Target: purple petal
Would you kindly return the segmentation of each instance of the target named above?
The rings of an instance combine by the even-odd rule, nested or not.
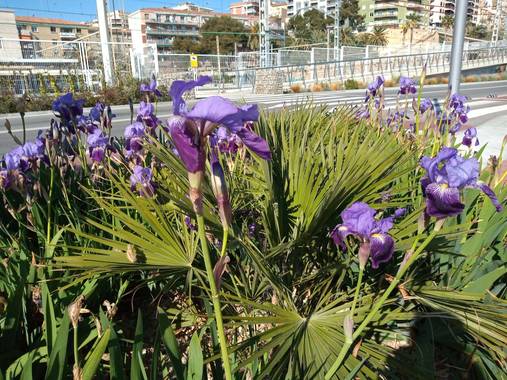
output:
[[[472,185],[476,183],[479,175],[479,163],[476,158],[464,159],[460,157],[456,157],[450,159],[445,165],[445,169],[447,176],[447,181],[448,185],[452,188],[456,188],[460,189],[466,186]]]
[[[337,225],[333,230],[331,233],[331,237],[336,245],[340,247],[344,250],[346,250],[346,247],[345,240],[347,236],[352,234],[352,233],[347,226],[343,225]]]
[[[235,132],[239,138],[240,138],[244,145],[248,147],[249,149],[260,157],[266,160],[271,160],[271,152],[268,143],[262,138],[256,134],[247,129],[248,128],[243,127]]]
[[[479,182],[478,185],[485,195],[488,196],[495,207],[497,212],[501,212],[503,210],[503,206],[502,206],[493,190],[487,185],[485,183]]]
[[[442,218],[454,216],[460,214],[464,208],[464,204],[461,202],[459,189],[450,187],[445,184],[430,183],[426,188],[426,213],[431,216]]]
[[[377,212],[367,204],[363,202],[356,202],[341,213],[341,217],[343,222],[343,225],[347,226],[351,233],[357,234],[363,237],[370,235],[372,231],[376,224],[374,217]]]
[[[372,234],[370,237],[370,259],[372,263],[372,268],[377,269],[381,263],[386,263],[392,258],[394,250],[394,241],[392,237],[387,234],[380,233],[376,234]]]
[[[209,121],[221,125],[223,120],[232,118],[237,119],[239,110],[237,106],[230,100],[219,96],[211,96],[197,102],[191,110],[183,115],[188,118]]]
[[[166,121],[175,147],[187,170],[188,171],[194,173],[200,171],[204,171],[205,161],[206,159],[204,151],[196,139],[197,130],[192,128],[189,121],[181,117],[174,117]]]
[[[173,104],[173,111],[174,115],[179,115],[187,111],[185,100],[184,102],[183,95],[184,93],[198,86],[202,86],[212,81],[212,78],[208,76],[200,76],[197,80],[193,81],[186,81],[178,80],[173,82],[169,91],[169,94],[172,100]]]
[[[91,154],[90,156],[93,161],[98,162],[102,162],[105,156],[105,151],[103,147],[96,147],[92,149]]]

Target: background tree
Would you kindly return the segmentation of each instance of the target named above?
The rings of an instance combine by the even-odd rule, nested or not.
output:
[[[316,42],[314,41],[315,36],[319,36],[319,32],[322,32],[324,37],[326,34],[326,26],[333,24],[333,19],[330,17],[325,17],[325,14],[315,9],[311,9],[302,15],[298,14],[290,18],[288,24],[288,30],[296,40],[303,41],[306,43]],[[321,41],[316,41],[319,42],[325,42],[325,38]]]
[[[175,38],[172,46],[172,50],[177,53],[200,53],[200,41],[195,39],[191,37],[183,37],[179,36]]]
[[[477,39],[485,40],[490,38],[490,34],[487,29],[484,25],[476,25],[470,22],[468,22],[466,26],[466,36]]]
[[[419,24],[421,20],[421,16],[417,14],[413,13],[406,15],[406,20],[405,22],[402,26],[402,30],[404,35],[409,31],[410,31],[410,45],[412,45],[413,41],[413,31]]]
[[[374,45],[381,46],[385,46],[388,42],[387,36],[385,28],[379,26],[375,26],[372,31],[369,35],[369,44]]]
[[[364,29],[364,17],[359,14],[359,9],[358,0],[342,0],[340,10],[340,25],[351,28],[354,30],[358,30],[360,31]]]
[[[259,48],[259,23],[255,23],[252,27],[250,31],[250,35],[248,35],[248,39],[247,46],[249,50],[258,50]]]
[[[445,42],[448,38],[448,35],[452,29],[454,24],[454,17],[450,15],[446,15],[442,18],[442,22],[441,23],[445,33],[444,40]]]
[[[249,32],[240,21],[233,19],[229,16],[221,16],[208,19],[201,28],[201,36],[200,51],[203,53],[212,54],[216,54],[216,36],[219,35],[220,45],[220,54],[229,54],[234,52],[234,44],[236,43],[239,48],[246,47],[248,40],[248,34]]]

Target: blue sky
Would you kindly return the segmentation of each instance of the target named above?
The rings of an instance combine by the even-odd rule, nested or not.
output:
[[[96,10],[96,0],[26,0],[22,1],[18,0],[0,0],[0,8],[6,8],[13,9],[18,15],[22,15],[42,17],[62,18],[77,21],[87,21],[95,18]],[[125,9],[128,13],[140,8],[153,7],[170,7],[185,1],[171,0],[108,0],[108,6],[111,11],[114,3],[115,9]],[[193,3],[212,8],[218,11],[228,12],[228,5],[236,0],[191,0]]]

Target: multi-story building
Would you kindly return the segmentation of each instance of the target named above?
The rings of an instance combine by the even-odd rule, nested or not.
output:
[[[83,22],[78,22],[54,18],[46,18],[26,16],[16,16],[16,22],[21,47],[23,58],[59,58],[74,57],[76,47],[72,44],[65,43],[88,36],[88,24]]]
[[[455,7],[456,0],[431,0],[429,12],[430,16],[430,25],[438,27],[442,27],[442,21],[445,16],[449,16],[454,17]],[[468,0],[467,18],[469,22],[479,25],[482,19],[481,14],[483,14],[486,6],[490,6],[485,1],[481,0]],[[462,1],[464,0],[457,0]]]
[[[259,2],[255,0],[248,0],[246,1],[237,2],[230,4],[229,8],[231,15],[236,16],[259,16]]]
[[[333,15],[335,11],[336,4],[339,0],[288,0],[287,9],[287,15],[289,18],[298,14],[301,14],[309,10],[314,9],[320,10],[322,12],[327,15]]]
[[[19,59],[23,58],[20,44],[18,40],[19,37],[14,12],[10,10],[4,10],[0,9],[0,23],[2,26],[0,29],[0,60],[12,60]]]
[[[420,24],[426,27],[429,23],[429,0],[400,0],[396,1],[390,0],[359,0],[359,12],[364,18],[364,20],[367,30],[371,30],[375,26],[391,28],[399,27],[402,23],[406,21],[409,14],[415,14],[420,16]]]
[[[175,37],[179,36],[192,38],[196,40],[200,37],[199,31],[201,27],[208,19],[224,15],[231,16],[231,15],[211,11],[209,9],[196,6],[187,3],[177,8],[142,8],[128,15],[128,21],[132,39],[133,49],[140,50],[146,44],[156,44],[158,52],[165,52],[170,51]],[[253,16],[232,15],[236,19],[242,22],[246,26],[251,26],[258,18]]]
[[[130,40],[130,30],[128,24],[128,14],[120,10],[116,10],[113,12],[108,12],[107,15],[108,25],[110,32],[110,40],[113,42],[126,42]],[[93,20],[89,27],[90,40],[96,41],[100,40],[99,33],[99,29],[98,20]]]

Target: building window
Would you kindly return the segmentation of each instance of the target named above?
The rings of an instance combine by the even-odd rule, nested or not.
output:
[[[36,25],[32,25],[31,27],[31,31],[34,32],[38,32],[38,27]]]
[[[54,33],[56,32],[56,27],[55,26],[51,26],[50,29],[51,32]]]
[[[81,33],[81,28],[76,28],[76,33]]]
[[[3,40],[4,39],[0,38],[0,49],[3,49],[4,45],[3,47]]]
[[[57,45],[57,41],[56,40],[52,40],[52,45],[55,46]]]

